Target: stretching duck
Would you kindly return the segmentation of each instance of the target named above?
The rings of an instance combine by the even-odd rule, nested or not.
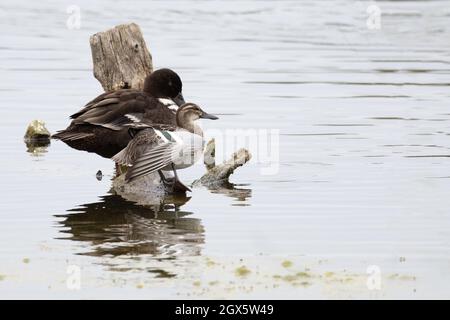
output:
[[[72,115],[72,121],[69,127],[56,133],[52,138],[61,140],[73,148],[98,154],[103,157],[110,158],[126,147],[131,138],[129,134],[127,125],[142,121],[165,124],[176,125],[175,112],[185,102],[182,95],[182,83],[180,77],[173,71],[169,69],[159,69],[150,74],[145,80],[143,91],[134,89],[122,89],[102,94],[90,102],[81,110]]]
[[[173,191],[183,192],[192,191],[178,179],[176,169],[182,169],[193,165],[202,154],[204,145],[203,132],[199,126],[194,123],[199,118],[215,120],[219,118],[205,112],[197,105],[192,103],[186,103],[179,108],[176,114],[176,126],[160,124],[135,123],[127,125],[132,138],[127,147],[111,158],[117,163],[123,165],[131,166],[127,171],[124,181],[128,182],[140,177],[154,172],[158,172],[163,183]],[[161,170],[166,171],[172,170],[175,178],[171,179],[166,178]]]

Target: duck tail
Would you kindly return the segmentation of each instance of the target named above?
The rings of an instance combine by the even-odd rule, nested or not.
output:
[[[51,136],[52,139],[55,139],[65,141],[70,141],[82,139],[93,136],[93,134],[92,133],[72,132],[65,130],[61,130]]]

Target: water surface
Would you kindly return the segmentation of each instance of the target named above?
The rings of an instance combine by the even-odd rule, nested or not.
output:
[[[450,298],[449,140],[450,100],[450,7],[446,1],[375,2],[382,9],[381,30],[370,30],[366,24],[366,1],[188,2],[78,1],[82,18],[80,30],[66,29],[68,1],[26,1],[0,2],[0,69],[2,173],[0,223],[0,297],[5,298],[426,298]],[[140,206],[110,193],[113,165],[110,160],[72,149],[56,140],[47,148],[31,152],[22,141],[25,128],[32,119],[43,119],[52,133],[67,126],[68,116],[102,91],[93,75],[88,36],[118,24],[132,21],[140,24],[156,67],[172,67],[183,77],[185,99],[199,103],[209,112],[220,114],[220,121],[204,124],[205,129],[251,128],[280,130],[279,171],[272,175],[262,175],[256,150],[251,150],[255,159],[232,175],[232,184],[226,192],[197,187],[184,199],[170,199],[158,206]],[[72,290],[67,285],[71,265],[81,268],[81,290]],[[201,176],[205,169],[201,163],[180,173],[184,182],[190,182]],[[381,290],[366,285],[373,265],[380,271]],[[105,175],[99,182],[95,175],[99,169]]]

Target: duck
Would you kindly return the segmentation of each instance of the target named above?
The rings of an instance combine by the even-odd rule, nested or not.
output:
[[[146,175],[157,172],[166,188],[173,192],[184,192],[192,190],[179,180],[176,170],[186,168],[191,166],[202,156],[204,145],[203,130],[194,122],[199,119],[203,119],[218,120],[217,116],[208,113],[202,110],[201,107],[193,103],[185,103],[176,111],[176,126],[164,124],[154,124],[142,122],[129,124],[128,126],[131,139],[127,146],[112,158],[118,165],[122,165],[129,166],[125,175],[125,182],[127,183]],[[162,171],[173,171],[174,178],[166,178]]]
[[[73,120],[66,129],[59,131],[51,137],[60,140],[75,149],[94,153],[106,158],[110,158],[126,147],[131,139],[127,125],[143,121],[163,124],[176,125],[176,110],[185,103],[182,93],[182,80],[176,72],[166,67],[152,72],[144,81],[143,90],[131,89],[121,89],[104,93],[100,95],[88,103],[80,110],[69,117]]]

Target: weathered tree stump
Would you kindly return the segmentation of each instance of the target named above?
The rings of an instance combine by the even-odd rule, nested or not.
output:
[[[122,88],[142,89],[145,77],[153,71],[151,55],[148,51],[138,24],[131,23],[126,25],[120,25],[104,32],[97,33],[91,36],[90,40],[94,69],[94,76],[101,84],[105,91],[116,90]],[[156,204],[161,202],[168,193],[161,183],[159,175],[155,173],[128,183],[124,183],[124,175],[118,176],[113,182],[113,191],[125,198],[143,204]],[[214,154],[215,146],[213,140],[208,143],[205,159],[208,171],[204,176],[196,181],[193,185],[225,185],[229,177],[237,167],[241,166],[250,159],[249,151],[242,149],[234,154],[230,160],[219,166],[214,165]]]
[[[120,25],[107,31],[94,34],[90,38],[90,43],[94,67],[94,76],[101,84],[105,91],[116,90],[122,88],[129,88],[142,89],[144,83],[145,77],[153,71],[152,58],[148,50],[140,29],[137,24],[131,23],[132,24]]]

